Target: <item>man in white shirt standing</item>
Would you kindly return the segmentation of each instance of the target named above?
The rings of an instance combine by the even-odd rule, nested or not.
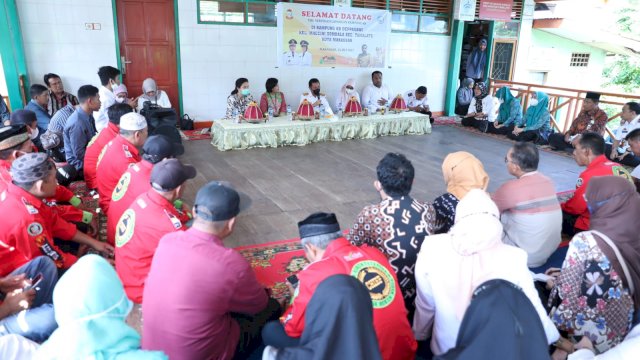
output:
[[[606,144],[605,155],[611,160],[630,167],[636,167],[640,165],[640,154],[636,153],[631,153],[629,144],[625,139],[626,136],[636,129],[640,128],[640,105],[636,102],[628,102],[622,108],[620,125],[614,132],[613,145]]]
[[[120,76],[121,73],[119,69],[111,66],[103,66],[99,68],[98,73],[101,83],[99,90],[99,95],[101,106],[99,110],[94,112],[93,115],[97,132],[99,132],[107,126],[109,121],[107,109],[116,102],[116,97],[113,92],[113,88],[121,83]],[[127,103],[135,109],[137,106],[137,101],[133,99],[127,99]]]
[[[301,103],[306,100],[313,105],[315,111],[321,112],[321,108],[323,107],[326,115],[333,115],[333,112],[329,103],[324,94],[320,92],[320,81],[315,78],[311,78],[308,83],[310,92],[304,93],[301,95],[300,102]]]
[[[300,61],[298,54],[296,53],[297,41],[294,39],[290,39],[288,43],[289,45],[289,51],[283,53],[283,65],[290,66],[299,65],[299,61]]]
[[[386,85],[381,84],[383,75],[381,71],[374,71],[372,74],[372,84],[369,85],[364,89],[362,97],[362,106],[376,111],[389,105],[392,98],[392,90]]]
[[[300,43],[300,44],[302,48],[302,52],[298,54],[299,60],[299,65],[304,66],[311,66],[312,62],[312,54],[308,52],[308,45],[309,45],[308,41],[304,40],[303,39]]]
[[[405,102],[409,110],[412,111],[424,114],[429,115],[431,124],[434,122],[429,106],[427,102],[427,88],[424,86],[420,86],[415,90],[410,90],[405,92],[404,97]]]

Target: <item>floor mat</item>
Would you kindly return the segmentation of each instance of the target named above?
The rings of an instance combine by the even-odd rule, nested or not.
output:
[[[81,208],[86,211],[94,212],[94,216],[96,216],[96,211],[99,207],[98,198],[91,195],[88,190],[85,181],[78,181],[71,183],[68,187],[74,194],[82,200]],[[106,235],[107,231],[107,220],[105,215],[99,213],[97,214],[98,220],[98,240],[102,241],[106,241],[107,237]]]
[[[204,129],[190,130],[180,130],[180,132],[182,139],[187,141],[198,140],[210,140],[211,138],[210,128],[202,128]]]
[[[433,125],[448,125],[457,124],[460,122],[459,117],[455,116],[442,116],[435,118]]]

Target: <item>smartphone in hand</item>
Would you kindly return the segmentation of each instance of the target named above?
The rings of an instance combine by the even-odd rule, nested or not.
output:
[[[298,283],[299,281],[296,275],[295,274],[290,276],[286,279],[288,283],[292,285],[294,288],[298,286]]]
[[[37,287],[43,279],[43,275],[44,274],[40,273],[34,277],[31,281],[31,283],[30,285],[26,285],[23,289],[23,291],[27,291],[35,288],[37,291],[38,289]]]

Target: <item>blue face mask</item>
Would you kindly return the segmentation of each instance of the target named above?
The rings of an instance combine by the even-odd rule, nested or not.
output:
[[[250,95],[250,90],[248,89],[243,89],[242,88],[241,93],[243,96],[247,96]]]

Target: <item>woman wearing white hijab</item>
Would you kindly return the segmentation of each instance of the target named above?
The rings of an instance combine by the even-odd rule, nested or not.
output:
[[[145,101],[149,101],[153,104],[156,104],[163,108],[171,108],[171,104],[166,92],[158,89],[157,85],[154,79],[150,78],[146,78],[143,82],[142,86],[143,94],[139,97],[137,111],[139,112],[143,109]]]
[[[417,340],[425,340],[431,335],[431,348],[434,355],[439,355],[455,347],[457,335],[465,312],[470,303],[474,289],[487,280],[496,279],[506,280],[520,287],[532,303],[542,322],[548,343],[554,343],[559,337],[559,333],[547,315],[538,296],[531,274],[527,267],[527,254],[521,249],[502,243],[502,225],[500,221],[498,208],[485,191],[477,189],[469,191],[457,206],[454,225],[448,233],[425,238],[418,256],[416,267],[417,294],[413,330]]]
[[[358,93],[355,89],[356,83],[354,79],[348,79],[346,83],[342,86],[340,94],[336,97],[336,112],[343,110],[347,103],[351,98],[351,97],[355,97],[358,102],[360,102],[360,97]]]

